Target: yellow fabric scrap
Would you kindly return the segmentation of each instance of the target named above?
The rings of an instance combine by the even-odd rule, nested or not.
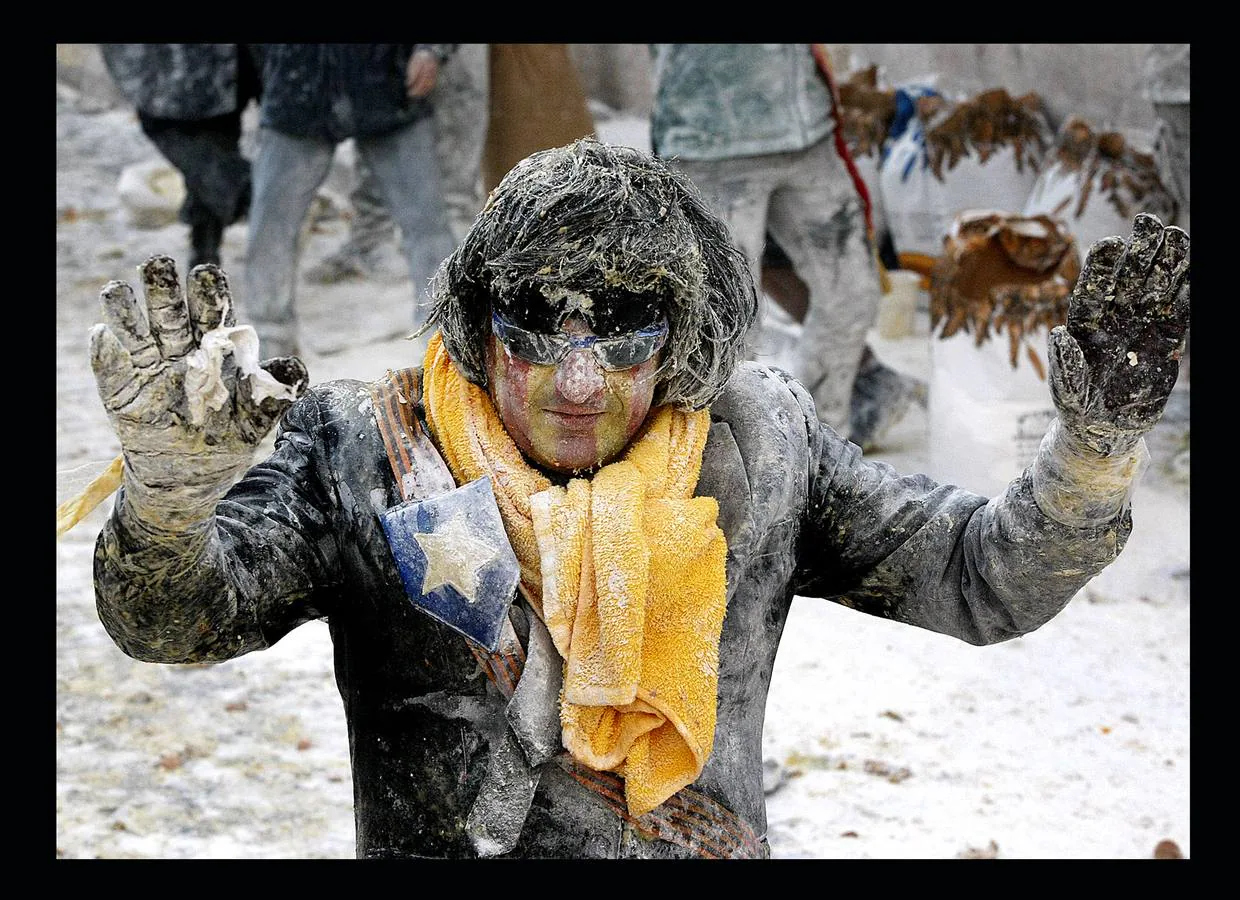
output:
[[[507,532],[522,567],[523,589],[539,611],[565,664],[561,716],[563,746],[583,765],[624,775],[627,806],[635,817],[648,812],[698,778],[713,747],[718,681],[718,646],[726,605],[726,539],[716,524],[718,505],[712,497],[693,497],[710,422],[709,412],[657,408],[622,458],[599,469],[592,478],[575,478],[558,487],[526,462],[502,426],[487,393],[457,374],[437,334],[432,338],[424,367],[428,424],[459,484],[490,474]]]
[[[56,534],[58,539],[75,526],[106,498],[119,488],[123,479],[123,455],[118,455],[99,475],[94,478],[80,494],[58,505],[56,513]]]

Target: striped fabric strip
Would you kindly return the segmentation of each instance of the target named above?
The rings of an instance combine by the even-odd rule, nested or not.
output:
[[[624,780],[615,773],[597,771],[578,764],[565,754],[556,759],[570,776],[605,800],[615,813],[647,838],[659,838],[689,849],[704,858],[758,859],[767,857],[767,853],[761,839],[748,824],[725,807],[704,794],[689,787],[683,788],[654,810],[641,817],[634,817],[628,811],[624,795]]]
[[[506,699],[511,699],[524,666],[525,652],[509,620],[504,621],[500,636],[499,649],[494,653],[489,653],[468,641],[468,646],[486,675],[496,686]]]
[[[412,492],[407,490],[405,475],[413,471],[412,455],[408,433],[408,428],[418,429],[416,418],[403,414],[410,404],[401,402],[401,384],[408,380],[390,369],[385,378],[372,383],[370,387],[377,424],[403,500],[409,500]]]
[[[403,500],[433,496],[455,489],[456,484],[447,466],[414,412],[414,402],[420,393],[421,373],[415,369],[405,369],[398,372],[389,371],[386,378],[372,385],[371,389],[376,409],[376,416]]]

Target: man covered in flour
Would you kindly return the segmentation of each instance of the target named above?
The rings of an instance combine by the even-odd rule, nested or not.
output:
[[[156,663],[214,663],[268,647],[304,621],[327,618],[350,735],[358,857],[767,857],[761,731],[770,676],[792,597],[829,601],[981,645],[1017,638],[1043,625],[1120,552],[1132,528],[1129,497],[1145,456],[1142,435],[1154,425],[1175,382],[1189,314],[1189,241],[1185,232],[1142,214],[1129,235],[1094,245],[1073,295],[1069,323],[1052,331],[1050,387],[1059,413],[1031,466],[993,500],[873,461],[819,420],[810,394],[785,374],[742,359],[743,339],[757,306],[749,265],[687,179],[645,153],[588,140],[531,155],[508,174],[432,283],[434,334],[424,361],[370,383],[342,381],[314,385],[295,357],[258,362],[252,329],[235,324],[227,277],[214,265],[193,269],[183,290],[170,258],[154,257],[141,268],[144,301],[121,281],[106,285],[90,348],[99,390],[124,451],[124,482],[95,550],[98,615],[120,650]],[[254,465],[254,448],[279,419],[274,452]]]

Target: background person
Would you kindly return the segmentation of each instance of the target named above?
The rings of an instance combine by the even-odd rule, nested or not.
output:
[[[142,131],[184,178],[186,194],[178,218],[190,226],[190,267],[203,263],[219,263],[224,229],[247,215],[251,194],[251,163],[241,152],[242,115],[251,100],[256,100],[260,93],[257,72],[246,44],[104,44],[100,46],[105,66],[121,92],[135,108]]]
[[[263,95],[244,281],[246,310],[267,355],[274,357],[300,353],[296,292],[299,233],[316,191],[327,177],[337,144],[351,137],[373,173],[385,204],[399,228],[414,293],[410,321],[414,331],[426,321],[425,284],[452,246],[436,155],[432,99],[441,63],[451,55],[454,44],[265,44],[261,46]]]

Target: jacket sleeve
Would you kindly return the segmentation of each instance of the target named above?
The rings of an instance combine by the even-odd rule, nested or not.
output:
[[[137,519],[127,507],[122,489],[95,545],[94,578],[97,611],[106,631],[124,653],[139,660],[163,663],[217,662],[270,646],[299,624],[328,613],[327,600],[339,557],[331,511],[339,506],[331,476],[324,471],[320,446],[321,413],[316,393],[311,392],[287,411],[270,458],[252,467],[217,505],[214,517],[190,533],[158,533]]]
[[[138,112],[157,118],[192,121],[224,115],[238,110],[239,44],[102,44],[100,50],[107,70],[120,91]]]
[[[794,588],[798,594],[823,597],[863,612],[921,627],[975,644],[995,643],[1030,633],[1054,617],[1081,588],[1117,556],[1133,529],[1127,505],[1111,520],[1096,527],[1072,527],[1049,518],[1036,502],[1029,468],[1010,483],[1002,495],[989,499],[954,485],[939,484],[926,475],[902,475],[886,463],[865,460],[857,446],[846,441],[817,419],[811,397],[793,381],[790,386],[805,418],[809,445],[809,491],[799,542]]]

